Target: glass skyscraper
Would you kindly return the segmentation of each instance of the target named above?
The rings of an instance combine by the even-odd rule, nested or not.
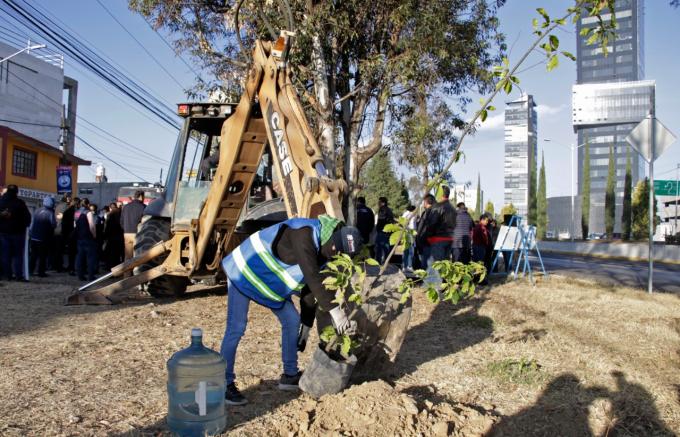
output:
[[[587,45],[588,36],[580,36],[581,29],[597,26],[597,18],[585,14],[577,23],[577,84],[573,88],[573,125],[578,138],[578,193],[581,194],[583,183],[584,144],[588,141],[590,152],[590,171],[591,199],[590,232],[604,232],[604,201],[609,159],[609,148],[613,147],[616,166],[616,221],[615,232],[620,231],[620,224],[627,154],[630,154],[633,184],[644,177],[643,161],[638,154],[625,140],[630,131],[648,114],[654,112],[654,97],[655,85],[653,81],[644,81],[644,0],[615,0],[615,15],[617,23],[617,34],[615,40],[608,43],[606,57],[600,44]],[[611,20],[612,13],[602,14],[603,20]]]
[[[513,204],[516,208],[519,216],[526,220],[528,212],[528,204],[531,180],[530,176],[531,168],[536,168],[537,145],[537,120],[536,105],[532,95],[522,94],[521,98],[506,103],[505,114],[505,149],[504,172],[504,204]]]

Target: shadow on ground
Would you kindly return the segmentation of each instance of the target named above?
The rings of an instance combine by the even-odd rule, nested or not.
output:
[[[511,416],[503,416],[487,435],[492,436],[546,436],[550,435],[571,436],[593,436],[588,419],[588,409],[593,402],[599,399],[607,399],[611,406],[607,427],[602,434],[608,436],[676,436],[660,418],[652,395],[641,385],[628,381],[622,372],[612,372],[612,376],[615,380],[616,389],[612,391],[600,386],[584,386],[576,376],[570,373],[563,374],[550,381],[534,405],[524,409]]]
[[[493,332],[493,320],[478,313],[485,300],[484,294],[490,291],[486,291],[473,298],[465,300],[456,305],[446,302],[437,303],[428,320],[412,328],[408,331],[394,365],[386,375],[388,381],[393,382],[404,376],[414,372],[423,364],[444,356],[456,353],[481,342],[490,337]]]

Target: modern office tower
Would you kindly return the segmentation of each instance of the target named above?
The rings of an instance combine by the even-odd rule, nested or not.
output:
[[[532,95],[522,94],[520,98],[506,103],[505,114],[505,150],[504,173],[504,205],[512,203],[517,209],[519,215],[526,221],[527,216],[531,176],[530,178],[531,168],[536,168],[537,145],[537,121],[536,104]]]
[[[600,45],[587,45],[588,36],[580,36],[581,28],[597,26],[597,18],[584,15],[577,23],[577,83],[573,88],[573,125],[578,140],[578,192],[580,196],[583,183],[584,144],[588,142],[590,150],[591,196],[590,232],[604,232],[604,201],[609,159],[609,147],[614,147],[616,167],[616,219],[615,232],[619,232],[627,153],[631,156],[633,185],[644,176],[644,162],[625,140],[630,131],[648,114],[654,112],[654,97],[655,85],[653,81],[644,81],[644,0],[615,0],[615,15],[617,23],[617,37],[607,45],[607,56]],[[611,13],[601,15],[604,20],[611,20]]]

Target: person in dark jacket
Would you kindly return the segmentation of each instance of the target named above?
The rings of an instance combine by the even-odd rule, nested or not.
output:
[[[417,224],[416,243],[416,249],[418,254],[419,266],[421,268],[426,268],[429,255],[429,245],[427,242],[427,235],[426,233],[428,220],[431,209],[435,202],[435,198],[432,194],[428,194],[423,197],[422,207],[423,209]]]
[[[482,214],[479,221],[473,230],[472,237],[472,249],[473,261],[483,263],[485,262],[487,249],[490,243],[491,237],[490,237],[487,225],[489,220],[487,214]]]
[[[64,255],[66,251],[67,239],[69,235],[64,236],[62,233],[62,224],[64,212],[69,208],[72,200],[70,194],[66,194],[62,198],[55,206],[56,226],[54,230],[54,234],[50,251],[50,262],[52,269],[58,272],[64,272]]]
[[[75,228],[75,213],[80,207],[80,199],[76,197],[72,199],[68,207],[63,212],[61,223],[61,233],[63,238],[68,259],[68,264],[66,268],[70,275],[75,275],[75,260],[77,252],[77,243],[74,230]]]
[[[105,221],[103,233],[104,233],[105,245],[104,255],[107,268],[110,269],[123,261],[124,249],[124,234],[120,222],[121,212],[116,203],[111,203],[109,206],[109,211]]]
[[[24,201],[18,198],[18,187],[15,185],[8,185],[6,191],[0,198],[0,244],[2,252],[0,255],[2,262],[2,274],[8,279],[12,279],[12,271],[16,280],[21,281],[27,281],[24,272],[24,258],[26,230],[31,221],[31,215]]]
[[[373,211],[367,207],[365,197],[361,196],[357,198],[356,219],[356,226],[361,234],[363,240],[365,244],[369,243],[371,233],[375,226],[375,217]]]
[[[470,262],[471,254],[471,232],[474,227],[474,222],[467,209],[465,203],[461,202],[457,204],[457,209],[456,224],[454,232],[453,251],[453,261],[457,261],[466,264]]]
[[[450,190],[448,186],[442,186],[439,195],[438,203],[433,206],[428,218],[426,225],[425,232],[429,249],[429,255],[427,259],[428,276],[426,280],[430,282],[439,282],[438,274],[433,270],[432,265],[437,261],[446,260],[450,258],[451,251],[456,223],[456,213],[449,200]]]
[[[56,220],[54,207],[55,203],[53,197],[45,197],[43,200],[43,207],[39,208],[34,214],[33,220],[29,231],[30,245],[29,274],[33,275],[37,262],[38,266],[38,277],[46,277],[47,260],[52,243],[56,226]]]
[[[377,233],[375,243],[375,256],[377,261],[382,264],[387,257],[391,249],[389,242],[389,234],[384,231],[384,227],[389,224],[394,223],[394,216],[392,211],[388,205],[387,197],[380,197],[378,204],[379,207],[378,212],[378,216],[376,226]]]
[[[135,192],[135,199],[123,207],[120,220],[124,235],[124,250],[125,260],[131,259],[134,255],[134,249],[135,237],[137,232],[137,228],[142,219],[145,207],[144,200],[144,192],[140,190]]]
[[[77,243],[76,270],[80,280],[85,281],[85,280],[94,281],[98,265],[97,228],[97,206],[91,203],[88,210],[81,213],[76,221],[75,232]],[[85,275],[85,270],[86,266],[88,275],[86,279]]]
[[[342,225],[341,221],[321,214],[317,219],[294,218],[269,227],[253,234],[222,260],[222,267],[228,278],[227,322],[220,352],[227,364],[225,403],[232,405],[245,405],[247,401],[237,388],[235,382],[234,364],[239,343],[246,330],[249,307],[251,300],[272,310],[281,324],[283,373],[279,382],[279,390],[297,390],[301,375],[297,363],[298,350],[303,350],[316,315],[318,331],[331,326],[340,334],[349,330],[352,324],[349,320],[344,308],[332,301],[334,296],[323,284],[322,266],[338,252],[353,256],[361,251],[362,246],[361,235],[357,228]],[[301,315],[297,311],[290,296],[300,293]]]

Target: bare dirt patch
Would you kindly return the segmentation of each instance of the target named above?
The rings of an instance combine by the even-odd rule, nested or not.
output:
[[[238,351],[237,380],[251,404],[228,409],[228,432],[237,435],[599,435],[672,435],[680,430],[680,335],[677,324],[680,300],[676,295],[654,295],[554,277],[534,288],[523,282],[498,284],[456,307],[446,304],[433,306],[416,293],[411,327],[397,361],[386,379],[358,384],[340,394],[316,399],[275,389],[281,369],[278,323],[272,313],[256,305],[251,306],[249,328]],[[157,300],[110,307],[63,307],[62,301],[76,283],[69,277],[55,276],[28,284],[2,283],[0,296],[0,435],[166,435],[165,361],[187,344],[190,327],[202,326],[207,345],[218,350],[225,324],[226,300],[216,289],[197,292],[181,300]],[[303,367],[310,354],[309,350],[299,359]]]

